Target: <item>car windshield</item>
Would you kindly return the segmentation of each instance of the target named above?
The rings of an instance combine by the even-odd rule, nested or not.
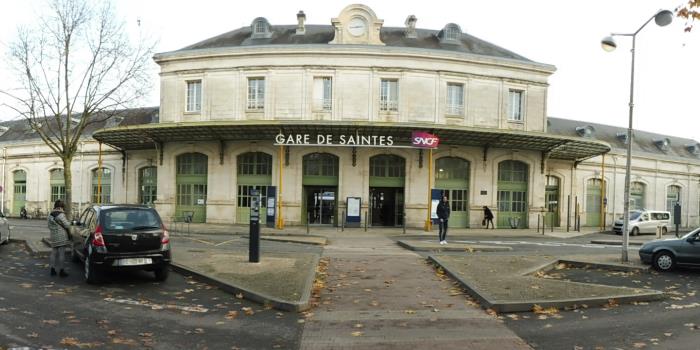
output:
[[[686,239],[693,235],[694,235],[699,232],[700,232],[700,228],[698,228],[694,230],[683,236],[682,239]]]
[[[158,215],[153,210],[149,210],[134,208],[118,208],[116,209],[106,210],[103,214],[103,226],[105,230],[115,231],[116,230],[135,230],[156,229],[162,227]]]
[[[631,212],[630,213],[630,221],[638,219],[642,213],[642,212],[637,211],[633,211]]]

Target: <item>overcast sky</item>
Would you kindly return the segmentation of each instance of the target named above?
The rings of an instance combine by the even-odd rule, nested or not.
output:
[[[407,16],[414,14],[418,19],[417,28],[440,29],[450,21],[460,25],[463,31],[515,52],[532,60],[557,66],[557,71],[551,76],[548,100],[548,116],[558,117],[626,127],[628,120],[631,38],[618,37],[618,50],[608,53],[600,48],[600,39],[611,32],[632,33],[660,9],[674,9],[687,0],[591,0],[585,1],[555,0],[409,1],[365,0],[364,4],[373,9],[385,26],[402,27]],[[637,37],[634,128],[643,130],[700,140],[700,26],[690,33],[683,33],[684,22],[676,17],[671,25],[662,28],[650,23]],[[335,0],[259,1],[202,0],[194,1],[166,0],[115,0],[116,7],[130,28],[135,29],[140,19],[141,28],[159,40],[158,52],[170,51],[243,26],[248,26],[255,17],[265,17],[272,24],[296,24],[296,13],[301,9],[307,14],[307,24],[327,24],[352,2]],[[5,57],[6,45],[15,37],[17,24],[31,24],[43,5],[43,0],[13,1],[3,0],[0,6],[0,49]],[[158,78],[154,75],[154,92],[142,103],[149,106],[158,104]],[[7,87],[13,77],[5,73],[3,63],[0,67],[0,89]],[[0,119],[10,119],[13,115],[3,115]]]

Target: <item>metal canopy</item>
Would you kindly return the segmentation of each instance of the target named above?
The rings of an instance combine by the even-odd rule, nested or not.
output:
[[[470,146],[521,150],[542,151],[547,158],[578,161],[609,152],[611,149],[610,145],[602,141],[554,135],[536,132],[415,123],[312,121],[248,120],[246,121],[220,121],[146,124],[134,126],[126,126],[104,129],[96,132],[92,135],[96,140],[122,150],[155,149],[158,143],[175,142],[219,141],[253,141],[275,143],[275,136],[281,133],[288,134],[332,135],[336,138],[341,135],[393,136],[394,145],[411,145],[410,139],[412,131],[427,131],[440,137],[440,146]]]

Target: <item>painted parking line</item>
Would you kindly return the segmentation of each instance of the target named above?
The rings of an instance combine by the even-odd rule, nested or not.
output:
[[[205,244],[213,246],[217,245],[215,243],[199,239],[190,237],[176,237],[179,239],[189,239],[189,240]]]
[[[232,240],[228,240],[217,244],[214,244],[214,246],[219,246],[232,242],[239,240],[237,239],[230,239]]]
[[[162,304],[152,303],[147,301],[128,299],[104,298],[104,301],[109,302],[130,305],[147,307],[153,310],[164,310],[162,309],[174,310],[190,312],[205,313],[209,311],[208,309],[200,306],[191,306],[171,304]]]

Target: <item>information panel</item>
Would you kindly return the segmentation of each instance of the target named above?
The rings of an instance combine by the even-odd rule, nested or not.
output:
[[[346,216],[346,220],[345,227],[361,227],[361,197],[347,197],[346,202],[346,209],[347,211]]]
[[[266,227],[275,227],[276,217],[276,186],[268,186],[267,190],[267,194],[266,213]]]

